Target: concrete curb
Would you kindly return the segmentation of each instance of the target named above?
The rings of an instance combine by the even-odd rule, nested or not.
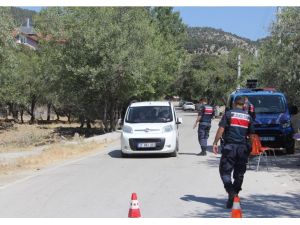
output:
[[[88,138],[83,140],[83,142],[89,143],[90,142],[105,143],[109,143],[114,141],[118,139],[120,139],[121,135],[121,132],[120,131],[116,131],[114,132],[108,133],[101,135],[96,136]]]

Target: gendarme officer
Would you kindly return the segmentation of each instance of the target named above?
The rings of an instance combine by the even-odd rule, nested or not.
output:
[[[253,133],[253,129],[252,120],[251,116],[243,110],[243,106],[245,102],[244,98],[240,96],[237,96],[234,101],[234,109],[226,112],[220,121],[218,131],[217,131],[213,145],[213,151],[216,155],[218,153],[218,149],[217,142],[222,138],[221,146],[221,150],[222,156],[220,160],[219,170],[222,181],[223,181],[224,187],[228,194],[227,208],[231,208],[233,204],[234,197],[238,194],[241,189],[245,172],[246,172],[246,166],[249,155],[249,148],[247,148],[247,142],[249,135]],[[232,183],[232,171],[234,180]]]
[[[200,101],[201,106],[200,107],[199,111],[198,116],[193,127],[193,130],[197,125],[199,122],[198,131],[198,140],[201,147],[201,151],[198,155],[206,156],[207,146],[207,141],[209,136],[209,132],[211,127],[211,121],[213,117],[214,113],[214,111],[213,107],[207,104],[207,99],[205,98],[201,98]]]

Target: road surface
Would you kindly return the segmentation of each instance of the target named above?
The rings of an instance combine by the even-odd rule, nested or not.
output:
[[[189,112],[183,112],[179,110],[179,116],[183,117],[183,123],[180,128],[180,152],[178,158],[160,157],[145,157],[121,158],[120,151],[120,142],[115,142],[105,150],[84,159],[69,162],[52,168],[39,171],[17,182],[0,187],[0,217],[94,217],[123,218],[127,217],[131,194],[136,191],[140,207],[142,217],[171,218],[189,217],[209,218],[230,217],[230,211],[225,206],[227,196],[222,185],[218,170],[220,155],[215,155],[210,151],[206,157],[195,155],[201,151],[197,139],[197,131],[192,129],[197,114]],[[271,165],[268,172],[263,163],[258,173],[253,168],[246,172],[243,188],[240,194],[244,217],[300,217],[300,167],[296,167],[300,163],[299,151],[293,156],[282,155],[278,156],[277,164]],[[214,119],[208,143],[211,145],[217,128],[218,121]]]

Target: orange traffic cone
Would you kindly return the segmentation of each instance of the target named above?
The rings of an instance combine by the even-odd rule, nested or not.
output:
[[[240,206],[240,199],[237,195],[236,197],[235,195],[234,200],[231,214],[231,218],[242,218],[242,210]]]
[[[129,212],[128,215],[129,218],[137,218],[141,217],[139,206],[139,203],[138,202],[136,193],[132,193],[131,199]]]

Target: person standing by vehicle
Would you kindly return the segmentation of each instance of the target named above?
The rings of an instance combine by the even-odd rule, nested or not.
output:
[[[208,153],[206,153],[207,149],[207,141],[209,136],[209,132],[211,127],[211,121],[214,115],[214,112],[213,107],[207,104],[207,98],[201,98],[200,101],[200,106],[198,116],[193,127],[194,130],[199,122],[198,131],[198,140],[201,147],[201,151],[198,155],[204,156]]]
[[[241,189],[245,172],[246,172],[246,164],[250,153],[247,147],[247,140],[252,133],[254,132],[253,127],[252,119],[250,115],[243,110],[243,106],[245,103],[244,98],[240,96],[237,96],[234,101],[234,109],[226,112],[223,116],[219,124],[219,127],[215,137],[213,144],[213,151],[216,155],[218,152],[218,148],[217,144],[220,139],[223,138],[221,142],[221,150],[222,156],[220,160],[219,169],[220,175],[224,185],[224,187],[228,194],[227,208],[231,208],[233,204],[233,200],[238,194],[242,189]],[[233,177],[234,181],[232,184],[232,180],[231,175],[233,171]]]
[[[244,96],[244,98],[245,102],[243,106],[243,110],[250,115],[253,121],[254,121],[256,116],[255,112],[255,108],[254,106],[249,100],[247,96]],[[247,146],[249,151],[251,151],[252,147],[252,145],[250,139],[248,139],[247,142]]]
[[[245,105],[244,103],[243,110],[245,111],[251,116],[254,121],[255,119],[255,108],[253,104],[252,105],[247,96],[244,97],[245,101]]]

